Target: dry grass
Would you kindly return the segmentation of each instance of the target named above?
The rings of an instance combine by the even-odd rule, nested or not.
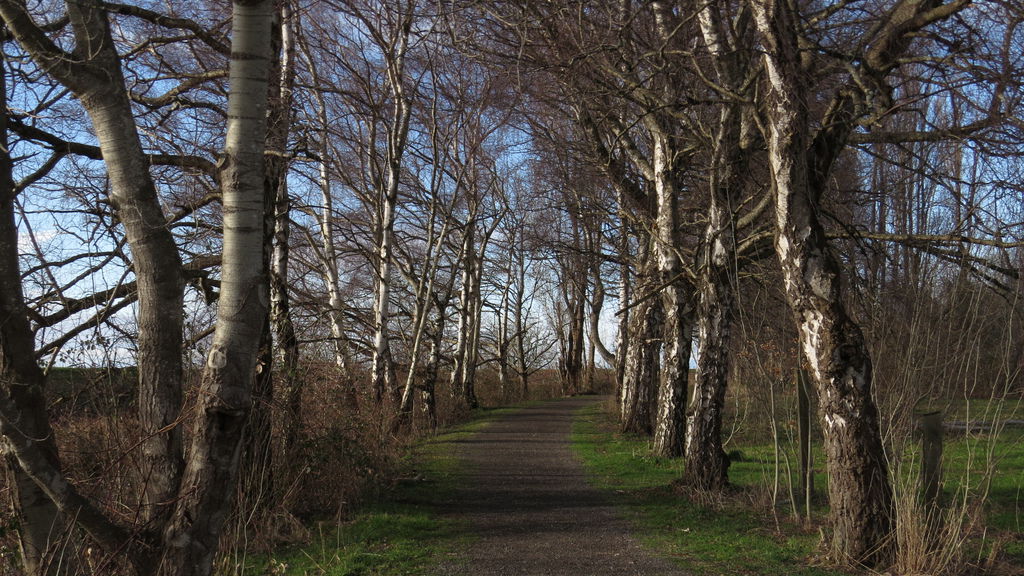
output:
[[[297,442],[289,453],[284,453],[284,432],[279,424],[286,414],[283,400],[271,402],[273,463],[248,471],[261,491],[270,491],[259,514],[251,508],[252,490],[239,490],[238,504],[222,542],[226,566],[243,564],[246,555],[288,543],[304,542],[310,538],[309,526],[321,521],[334,522],[348,517],[365,501],[379,498],[394,485],[411,443],[431,432],[417,409],[412,428],[399,430],[393,425],[395,414],[390,407],[381,409],[358,384],[366,375],[354,375],[355,387],[339,378],[331,366],[307,364],[301,379],[303,385],[301,424]],[[125,525],[138,523],[139,495],[146,478],[140,447],[140,428],[135,417],[134,400],[126,392],[125,379],[134,379],[134,373],[85,370],[59,373],[52,405],[56,432],[67,474],[81,491],[95,500],[108,515]],[[6,505],[0,513],[0,576],[15,576],[19,557],[15,518]],[[476,391],[482,407],[492,408],[523,400],[515,390],[501,390],[495,372],[482,369],[477,375]],[[453,402],[447,386],[447,375],[442,373],[436,394],[438,422],[442,428],[464,421],[469,415]],[[556,370],[544,370],[530,377],[530,399],[546,399],[562,395]],[[595,388],[606,392],[611,386],[612,374],[603,370],[595,375]],[[0,474],[0,499],[7,503],[13,493],[6,479]],[[86,570],[99,559],[79,554],[78,560]],[[106,574],[118,572],[110,565],[101,568]]]

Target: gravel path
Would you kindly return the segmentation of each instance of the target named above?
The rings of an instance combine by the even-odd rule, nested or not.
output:
[[[460,456],[469,473],[459,488],[449,513],[468,524],[473,540],[461,557],[443,566],[440,573],[447,576],[634,575],[666,575],[683,574],[675,566],[644,551],[630,535],[628,523],[603,495],[587,485],[581,464],[571,452],[569,437],[573,413],[600,399],[590,397],[558,400],[526,408],[495,421],[460,446]]]

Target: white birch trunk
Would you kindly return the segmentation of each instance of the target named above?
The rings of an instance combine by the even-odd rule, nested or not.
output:
[[[807,89],[801,81],[796,33],[796,15],[780,0],[760,0],[754,3],[755,19],[765,47],[764,61],[769,81],[766,108],[769,132],[768,149],[775,198],[776,252],[782,269],[787,297],[797,325],[803,354],[809,363],[820,396],[819,409],[829,473],[829,493],[833,533],[829,542],[832,555],[838,560],[875,564],[886,560],[892,529],[892,498],[887,465],[881,441],[877,409],[871,396],[872,366],[861,331],[846,313],[840,292],[839,266],[831,252],[817,213],[817,193],[810,188],[809,167],[810,123],[804,103],[796,99]]]
[[[209,575],[235,484],[243,429],[252,405],[251,391],[258,345],[269,304],[263,255],[264,175],[263,159],[266,137],[268,79],[272,54],[273,1],[236,1],[233,6],[228,123],[221,177],[224,212],[223,264],[217,324],[198,396],[198,413],[182,484],[186,487],[175,503],[174,513],[163,534],[164,550],[156,573],[176,576]]]
[[[337,260],[337,251],[333,231],[334,209],[333,196],[330,173],[331,166],[330,123],[326,99],[321,91],[315,89],[312,93],[315,103],[318,163],[317,161],[317,184],[320,195],[320,210],[314,213],[319,235],[319,249],[315,251],[319,265],[318,269],[326,287],[328,298],[328,308],[326,312],[326,318],[332,338],[332,346],[335,366],[340,374],[346,375],[349,368],[348,352],[342,312],[344,306]],[[310,56],[305,43],[299,42],[299,49],[315,85],[322,85],[323,81],[318,73],[316,64]]]
[[[662,290],[664,320],[663,353],[664,357],[658,391],[658,411],[655,422],[653,450],[656,454],[667,457],[682,456],[685,427],[685,408],[692,334],[692,310],[688,282],[683,278],[677,239],[677,192],[673,177],[670,157],[672,150],[665,134],[654,132],[653,162],[655,174],[655,190],[657,205],[655,254]]]
[[[421,272],[414,284],[416,302],[413,321],[412,348],[410,356],[410,365],[402,393],[399,410],[400,420],[407,420],[412,414],[419,359],[428,319],[432,309],[434,284],[440,260],[437,256],[441,250],[444,242],[447,238],[450,220],[446,219],[439,232],[435,230],[439,198],[435,194],[431,200],[429,219],[426,241],[427,248],[421,264]]]
[[[453,367],[450,379],[450,393],[457,403],[465,407],[474,408],[475,398],[471,397],[466,380],[466,365],[470,360],[470,352],[472,336],[475,303],[474,286],[476,261],[476,240],[477,224],[475,218],[475,210],[472,210],[464,231],[461,252],[462,270],[461,277],[460,306],[457,327],[457,336]]]
[[[390,318],[391,272],[393,261],[395,216],[403,158],[405,151],[410,121],[412,104],[405,88],[405,61],[409,38],[412,15],[410,5],[408,13],[403,15],[394,39],[397,44],[385,50],[387,63],[387,82],[394,100],[387,141],[387,170],[384,189],[380,191],[380,205],[378,209],[377,284],[374,306],[374,341],[371,376],[372,388],[378,403],[384,402],[385,398],[397,392],[395,369],[390,350]]]

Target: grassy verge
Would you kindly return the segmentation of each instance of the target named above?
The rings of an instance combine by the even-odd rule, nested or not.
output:
[[[470,422],[417,444],[408,457],[401,477],[379,501],[366,504],[352,519],[335,525],[320,525],[308,545],[281,550],[270,556],[256,559],[249,563],[245,573],[305,576],[391,576],[429,573],[431,568],[463,546],[468,538],[464,529],[451,520],[441,517],[438,505],[451,500],[456,480],[462,473],[454,449],[457,442],[478,431],[508,409],[482,411]]]
[[[736,488],[721,498],[701,506],[674,490],[671,483],[681,476],[681,462],[650,457],[649,439],[621,436],[599,405],[581,411],[574,425],[573,443],[597,486],[617,493],[634,516],[642,539],[651,547],[674,558],[692,574],[768,574],[781,573],[805,575],[841,574],[811,564],[821,537],[816,529],[808,531],[791,520],[787,477],[797,462],[776,461],[773,445],[748,443],[731,451],[730,481]],[[1024,429],[1007,429],[998,434],[959,435],[947,438],[943,461],[945,507],[967,514],[982,514],[973,523],[965,519],[966,540],[961,541],[969,564],[992,566],[993,574],[1014,573],[1012,566],[1024,566]],[[815,458],[816,502],[812,512],[817,523],[826,516],[824,458],[818,449]],[[910,465],[894,473],[908,475],[917,459],[913,442],[902,460]],[[985,503],[981,508],[964,505],[964,498]],[[985,560],[996,550],[1001,560],[994,564]],[[780,479],[775,487],[775,466],[779,466]],[[773,508],[772,491],[778,497]]]
[[[680,462],[649,457],[648,439],[625,437],[615,432],[600,406],[591,406],[582,411],[574,423],[572,444],[598,487],[615,493],[635,519],[639,536],[645,544],[674,559],[686,570],[694,575],[745,574],[789,574],[807,576],[821,576],[841,573],[808,565],[819,540],[818,532],[807,532],[776,518],[757,515],[750,503],[751,498],[760,498],[756,488],[740,488],[719,500],[700,507],[672,489],[671,484],[681,473]]]

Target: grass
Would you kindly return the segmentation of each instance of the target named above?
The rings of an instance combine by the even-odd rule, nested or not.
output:
[[[944,484],[944,498],[947,502],[959,498],[964,494],[985,496],[982,521],[986,529],[986,540],[999,547],[1006,562],[1021,569],[1024,574],[1024,429],[1004,429],[1000,434],[971,434],[949,439],[944,446],[943,462]],[[978,543],[978,547],[984,551],[989,547]]]
[[[729,472],[732,491],[700,506],[671,486],[682,475],[681,462],[650,457],[649,438],[621,436],[599,405],[582,411],[574,426],[573,443],[597,486],[618,494],[634,517],[645,544],[673,558],[694,575],[780,573],[810,575],[842,573],[813,565],[821,534],[804,529],[791,519],[785,460],[780,461],[780,481],[777,506],[772,506],[771,491],[774,477],[775,455],[773,444],[734,441],[729,450],[733,460]],[[944,502],[955,510],[963,506],[964,493],[974,499],[985,496],[981,519],[967,539],[967,553],[979,566],[997,548],[1004,568],[993,573],[1017,573],[1024,561],[1024,429],[1008,428],[999,433],[950,436],[946,439],[943,462]],[[827,512],[824,458],[818,446],[815,452],[815,483],[817,498],[812,512],[815,522],[821,524]],[[903,462],[916,463],[916,442],[909,442]],[[798,465],[792,453],[789,464],[795,475]],[[896,472],[902,476],[911,472],[913,465]]]
[[[724,496],[699,505],[672,486],[681,473],[681,461],[650,457],[650,439],[620,435],[599,404],[583,410],[573,425],[573,444],[596,486],[613,494],[634,518],[639,537],[646,545],[670,557],[695,576],[726,574],[787,574],[817,576],[844,574],[813,563],[821,536],[816,529],[807,529],[789,519],[784,467],[778,512],[773,515],[770,494],[775,453],[771,445],[745,445],[733,451],[730,479],[736,488]],[[405,463],[402,477],[379,501],[366,505],[351,521],[320,526],[308,545],[284,550],[249,563],[246,574],[279,574],[311,576],[427,574],[440,562],[448,560],[471,539],[465,527],[443,517],[437,507],[451,500],[456,481],[464,473],[456,459],[453,446],[511,409],[483,410],[473,421],[417,444]],[[987,490],[984,523],[991,531],[986,538],[998,541],[1002,556],[1013,565],[1024,565],[1024,538],[1021,531],[1024,509],[1024,431],[1014,428],[997,436],[967,435],[948,439],[945,452],[945,496],[950,500],[968,483],[972,491]],[[816,485],[819,496],[826,492],[821,453],[816,456]],[[998,466],[992,475],[985,475],[989,452],[995,456]],[[827,511],[820,502],[814,510],[816,522],[824,518]]]
[[[742,486],[717,501],[701,506],[672,488],[672,484],[681,474],[681,462],[649,457],[649,439],[623,436],[615,431],[599,405],[583,410],[573,425],[573,446],[583,460],[590,476],[599,488],[615,493],[635,519],[640,538],[647,545],[669,556],[689,572],[697,576],[727,574],[789,574],[807,576],[821,576],[841,573],[809,564],[819,542],[819,533],[803,531],[799,526],[751,512],[750,498],[762,498],[762,486]],[[752,472],[752,464],[741,462],[733,464],[737,476],[760,477]]]
[[[457,442],[480,430],[508,409],[479,411],[471,422],[457,426],[446,432],[417,444],[404,463],[402,477],[378,501],[367,504],[350,520],[333,525],[320,525],[309,544],[279,551],[271,556],[254,559],[246,566],[245,574],[272,574],[303,576],[393,576],[425,573],[467,542],[466,531],[454,521],[442,517],[437,505],[451,500],[456,480],[463,474],[453,449]]]

